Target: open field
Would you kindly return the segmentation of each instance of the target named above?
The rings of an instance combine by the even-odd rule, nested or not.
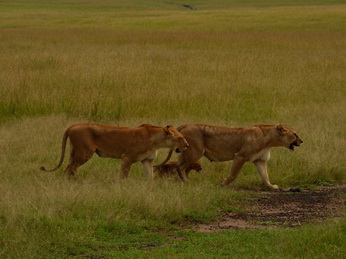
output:
[[[235,182],[225,189],[218,185],[228,173],[230,163],[212,163],[202,158],[203,172],[191,174],[191,183],[187,185],[164,179],[153,182],[146,181],[140,165],[134,165],[126,183],[118,183],[119,161],[95,157],[79,170],[80,180],[75,182],[65,181],[62,170],[47,175],[37,170],[41,166],[53,167],[58,162],[62,134],[69,124],[80,122],[93,122],[121,126],[135,126],[145,123],[178,126],[185,123],[203,123],[236,127],[245,127],[260,123],[271,124],[283,123],[295,128],[305,142],[293,152],[273,148],[268,170],[273,183],[283,187],[317,188],[321,185],[336,185],[346,183],[346,124],[344,112],[346,108],[346,5],[341,1],[253,1],[197,0],[185,2],[105,0],[71,1],[69,0],[0,1],[0,257],[23,258],[138,258],[187,257],[298,258],[340,258],[345,254],[346,219],[331,220],[323,224],[308,224],[292,229],[285,228],[199,233],[190,229],[191,223],[212,221],[226,212],[243,213],[245,201],[265,190],[253,165],[246,165]],[[168,152],[162,149],[156,162],[162,161]],[[185,8],[182,4],[189,4],[193,9]]]

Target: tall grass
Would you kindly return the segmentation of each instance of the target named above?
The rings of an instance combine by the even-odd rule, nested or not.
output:
[[[3,64],[1,115],[3,119],[15,116],[39,115],[62,112],[74,116],[82,116],[94,119],[98,117],[114,120],[124,117],[156,117],[177,118],[180,114],[192,116],[196,119],[222,117],[251,123],[255,120],[287,120],[285,111],[291,106],[299,106],[291,111],[292,120],[296,117],[294,112],[303,113],[321,106],[328,108],[338,107],[342,104],[344,91],[343,87],[344,50],[342,43],[345,39],[343,34],[330,32],[310,33],[305,34],[273,32],[261,33],[209,32],[191,33],[145,32],[124,33],[114,32],[79,32],[74,31],[52,32],[30,31],[4,32],[10,40],[4,47],[11,45],[12,41],[19,46],[2,55]]]
[[[157,1],[90,1],[82,6],[65,1],[35,1],[16,3],[12,1],[0,4],[0,108],[0,256],[74,255],[79,246],[94,244],[108,238],[111,233],[145,236],[145,229],[173,228],[171,223],[183,224],[187,221],[207,221],[217,216],[220,211],[242,210],[243,189],[258,190],[263,187],[253,165],[246,165],[236,182],[230,188],[220,188],[219,183],[228,174],[230,163],[212,164],[202,158],[204,171],[192,174],[191,184],[185,185],[170,181],[147,182],[139,165],[133,166],[128,181],[122,184],[118,183],[119,160],[94,158],[80,169],[81,181],[69,182],[64,180],[62,170],[47,175],[38,171],[39,166],[53,166],[58,161],[61,137],[67,126],[73,123],[87,121],[123,126],[134,126],[144,123],[179,125],[194,122],[238,127],[262,123],[285,123],[298,130],[305,143],[293,153],[283,149],[273,150],[269,168],[272,182],[284,187],[296,185],[303,186],[317,183],[345,183],[345,170],[346,126],[343,119],[346,107],[345,98],[346,37],[344,31],[344,4],[334,1],[340,5],[288,6],[289,2],[267,1],[261,4],[219,1],[219,5],[204,1],[191,1],[198,11],[185,10],[178,1],[176,6]],[[160,151],[158,161],[166,157],[166,152]]]

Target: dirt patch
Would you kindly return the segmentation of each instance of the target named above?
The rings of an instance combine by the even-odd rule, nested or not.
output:
[[[333,187],[324,187],[317,190],[304,190],[294,189],[284,192],[263,192],[254,198],[248,198],[246,207],[244,212],[240,214],[230,212],[225,214],[215,221],[208,224],[196,224],[194,229],[201,232],[214,232],[222,230],[257,229],[284,227],[295,227],[308,222],[320,222],[329,218],[343,217],[345,210],[346,185]]]

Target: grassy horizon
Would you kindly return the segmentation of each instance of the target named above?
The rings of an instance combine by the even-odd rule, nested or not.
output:
[[[146,122],[162,126],[169,124],[202,123],[232,127],[245,127],[261,123],[271,124],[284,123],[296,129],[305,142],[293,152],[282,149],[273,149],[269,167],[270,180],[281,187],[315,187],[319,185],[342,184],[346,182],[345,172],[346,126],[343,119],[346,106],[346,63],[345,4],[341,1],[220,1],[214,2],[198,0],[188,2],[197,10],[183,9],[184,0],[171,4],[161,1],[28,1],[1,1],[0,7],[0,257],[26,258],[107,257],[191,257],[199,253],[204,257],[242,256],[257,255],[261,258],[290,258],[305,255],[309,258],[343,255],[345,240],[345,219],[293,229],[202,234],[180,228],[187,228],[194,222],[208,222],[226,211],[242,212],[244,197],[255,196],[264,188],[253,165],[246,165],[235,182],[228,188],[220,188],[219,184],[229,171],[231,162],[214,163],[202,158],[203,172],[191,174],[191,184],[184,185],[168,180],[149,183],[143,175],[140,164],[132,167],[127,183],[118,183],[119,160],[94,157],[79,169],[80,181],[70,183],[64,179],[62,169],[54,173],[42,173],[37,169],[41,166],[53,167],[58,162],[62,134],[69,125],[80,122],[91,122],[122,126],[136,126]],[[168,151],[160,150],[156,164],[163,160]]]

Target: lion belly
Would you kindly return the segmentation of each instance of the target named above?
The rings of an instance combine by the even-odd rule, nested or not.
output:
[[[220,152],[206,151],[204,154],[204,156],[210,160],[212,162],[219,162],[233,160],[234,156],[234,153],[230,152]]]
[[[121,158],[121,154],[120,153],[118,154],[114,152],[108,152],[100,149],[96,149],[95,152],[99,157],[106,158],[119,158],[117,159]]]

